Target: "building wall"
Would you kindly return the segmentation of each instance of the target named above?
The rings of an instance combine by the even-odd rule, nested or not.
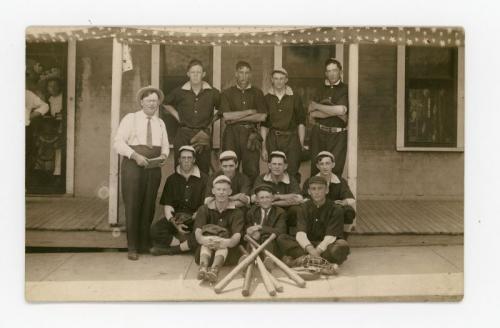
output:
[[[110,124],[111,89],[112,51],[112,39],[77,42],[76,61],[76,102],[75,125],[75,196],[81,196],[90,197],[95,196],[102,187],[108,186],[109,170]]]
[[[396,46],[360,45],[359,60],[359,81],[358,178],[358,198],[462,198],[464,186],[464,154],[452,152],[396,152],[396,83],[397,51]]]

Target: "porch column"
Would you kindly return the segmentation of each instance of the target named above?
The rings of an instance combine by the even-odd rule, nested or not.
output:
[[[109,184],[109,195],[108,220],[109,224],[117,224],[118,222],[119,174],[119,157],[113,147],[113,140],[117,130],[119,123],[122,79],[122,45],[115,37],[113,40],[112,65],[112,79],[111,102],[111,116],[110,125],[111,129],[110,138],[110,161]]]
[[[348,139],[347,162],[347,178],[349,186],[356,198],[357,194],[357,163],[358,141],[358,101],[359,57],[359,44],[349,44],[349,50],[348,67],[349,71],[348,96],[349,104],[348,127]]]
[[[215,45],[217,46],[213,46],[212,67],[213,68],[212,85],[220,91],[222,92],[221,70],[222,63],[221,62],[221,46]],[[213,123],[213,129],[212,144],[214,149],[220,149],[222,146],[222,131],[224,127],[220,119]]]
[[[67,101],[66,105],[67,111],[67,115],[66,122],[67,120],[66,138],[67,142],[66,163],[66,194],[74,194],[74,166],[75,144],[75,112],[76,72],[76,40],[69,40],[68,43],[67,76]]]
[[[152,44],[151,55],[151,85],[156,88],[160,88],[160,45],[156,44],[154,44],[153,46]]]

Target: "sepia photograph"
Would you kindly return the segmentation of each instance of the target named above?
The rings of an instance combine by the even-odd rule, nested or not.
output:
[[[109,301],[378,302],[459,302],[464,297],[465,33],[462,26],[229,26],[32,26],[25,29],[25,298],[27,302]]]

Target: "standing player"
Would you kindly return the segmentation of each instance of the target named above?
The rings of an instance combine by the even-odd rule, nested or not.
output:
[[[336,160],[336,165],[333,172],[337,175],[341,177],[345,165],[347,149],[347,125],[348,103],[348,86],[341,81],[342,66],[338,60],[331,58],[325,61],[325,73],[326,79],[317,100],[311,102],[308,109],[310,117],[315,121],[311,133],[311,158],[314,159],[320,151],[328,151],[332,153]],[[318,170],[315,165],[311,165],[311,176],[317,174]]]
[[[223,135],[223,150],[233,150],[241,161],[243,173],[249,177],[252,181],[259,175],[259,161],[262,144],[259,129],[260,123],[266,121],[267,111],[263,94],[261,90],[251,85],[251,78],[252,70],[250,64],[244,61],[239,61],[236,65],[236,70],[235,75],[236,81],[236,85],[224,90],[221,95],[221,103],[220,107],[226,126]]]
[[[275,68],[272,73],[272,86],[265,98],[269,113],[268,118],[265,124],[261,129],[262,137],[264,141],[264,147],[262,147],[262,156],[263,160],[267,160],[268,154],[277,150],[286,153],[288,158],[288,171],[297,181],[300,185],[300,175],[299,170],[301,153],[304,146],[306,116],[300,96],[294,93],[292,89],[287,85],[288,79],[288,72],[283,68]]]
[[[178,164],[179,150],[180,146],[191,145],[196,149],[196,161],[201,171],[209,175],[211,159],[211,145],[212,125],[214,118],[214,110],[218,109],[220,101],[220,92],[203,80],[206,74],[202,62],[195,59],[190,61],[187,68],[187,75],[190,80],[182,86],[175,89],[166,96],[164,109],[169,113],[178,121],[180,126],[176,134],[174,142],[175,155],[174,160]]]

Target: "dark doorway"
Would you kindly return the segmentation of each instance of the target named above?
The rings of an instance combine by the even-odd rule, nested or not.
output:
[[[65,194],[66,182],[66,123],[67,119],[66,100],[66,92],[67,43],[26,43],[26,89],[38,96],[41,100],[49,105],[49,111],[44,114],[29,121],[29,125],[26,125],[26,183],[25,187],[28,194]]]

